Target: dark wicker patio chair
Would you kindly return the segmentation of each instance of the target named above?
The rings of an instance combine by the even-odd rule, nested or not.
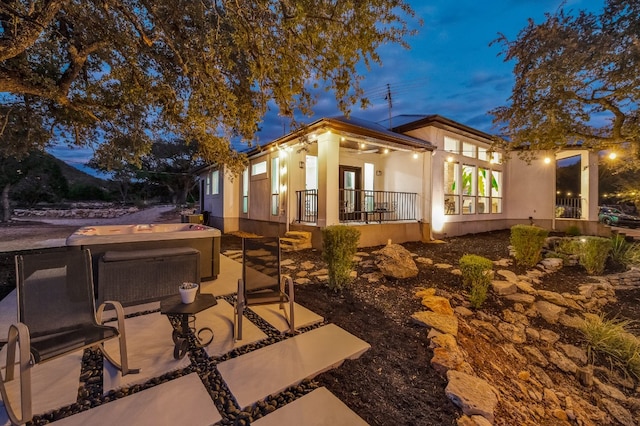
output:
[[[35,365],[84,348],[100,345],[103,355],[124,374],[140,372],[128,367],[123,309],[119,302],[108,301],[102,304],[96,313],[95,305],[90,252],[85,249],[16,256],[16,267],[18,310],[18,323],[10,325],[7,346],[7,360],[5,376],[0,378],[0,389],[6,410],[11,421],[16,424],[26,423],[32,419],[31,368]],[[4,384],[14,379],[16,343],[19,347],[20,403],[19,413],[15,409]],[[119,339],[121,363],[116,362],[106,352],[102,343],[113,338]],[[101,325],[101,316],[106,304],[112,306],[117,314],[117,327]]]
[[[242,340],[242,320],[245,307],[253,305],[262,305],[279,303],[279,307],[289,325],[289,332],[295,332],[294,311],[294,285],[290,277],[282,277],[280,266],[280,240],[276,237],[264,237],[260,238],[243,238],[243,268],[242,278],[238,280],[238,289],[234,309],[234,334],[235,340]]]

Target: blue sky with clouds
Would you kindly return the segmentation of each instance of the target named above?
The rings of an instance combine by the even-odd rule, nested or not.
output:
[[[370,71],[363,70],[366,79],[361,83],[372,104],[366,110],[352,109],[352,116],[373,121],[388,120],[389,110],[385,96],[388,83],[392,94],[392,115],[409,114],[438,114],[486,132],[493,133],[492,118],[487,111],[507,103],[513,82],[512,63],[505,63],[500,53],[502,48],[499,44],[489,45],[501,33],[513,40],[531,17],[536,22],[544,21],[544,13],[554,13],[562,4],[567,11],[586,9],[600,14],[605,0],[492,0],[481,2],[477,0],[408,0],[424,24],[417,35],[408,39],[411,49],[407,50],[395,45],[383,46],[380,50],[383,67],[374,65]],[[281,136],[289,129],[275,111],[271,111],[264,119],[258,137],[261,144]],[[305,122],[339,114],[333,94],[323,92],[311,117],[301,119]],[[89,150],[51,149],[54,155],[76,166],[88,160],[91,155]]]

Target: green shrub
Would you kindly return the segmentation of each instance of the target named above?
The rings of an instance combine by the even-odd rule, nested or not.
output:
[[[328,286],[332,289],[337,290],[341,290],[350,284],[350,275],[353,265],[353,258],[357,250],[360,233],[356,228],[342,225],[336,225],[327,227],[322,230],[323,246],[323,251],[322,255],[323,259],[327,263],[329,279],[328,280]]]
[[[577,236],[581,235],[581,232],[579,227],[575,225],[571,225],[573,226],[569,226],[565,232],[566,235],[569,236]]]
[[[459,261],[460,269],[462,273],[463,285],[470,289],[469,300],[474,308],[478,309],[486,299],[488,290],[491,280],[491,272],[494,264],[491,260],[481,256],[468,254],[461,257]]]
[[[542,250],[548,231],[536,226],[528,225],[516,225],[511,228],[510,242],[514,249],[517,263],[525,266],[532,267],[536,265],[540,260]]]
[[[612,248],[612,240],[608,238],[596,237],[586,237],[581,239],[582,245],[580,253],[580,264],[586,269],[587,273],[592,275],[602,274],[604,271],[607,259]]]
[[[633,376],[637,379],[640,379],[640,339],[632,334],[628,330],[633,323],[629,320],[606,319],[602,316],[589,316],[584,322],[580,330],[585,336],[587,343],[588,352],[591,359],[596,355],[604,356],[611,364],[623,369],[629,374]]]

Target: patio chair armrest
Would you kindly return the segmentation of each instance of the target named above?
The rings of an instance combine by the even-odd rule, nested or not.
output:
[[[30,335],[28,327],[24,323],[18,322],[9,326],[7,344],[6,365],[4,378],[0,371],[0,393],[4,402],[4,405],[10,420],[15,424],[24,424],[32,419],[31,380],[31,366],[32,362],[30,350]],[[20,375],[20,398],[21,400],[19,417],[15,412],[14,407],[6,389],[5,383],[14,379],[15,361],[15,354],[17,345],[20,349],[19,361]]]
[[[23,322],[19,322],[9,325],[8,336],[6,345],[7,349],[6,360],[6,369],[4,381],[8,381],[13,380],[14,376],[15,356],[16,346],[20,347],[20,352],[19,361],[20,365],[27,365],[31,363],[31,358],[30,349],[31,345],[30,340],[30,333],[28,327]]]
[[[113,307],[116,313],[116,317],[118,326],[118,330],[121,330],[124,326],[124,311],[123,307],[121,303],[117,301],[110,301],[105,301],[100,304],[96,312],[96,319],[99,324],[103,324],[102,316],[105,308],[110,305],[112,307]]]

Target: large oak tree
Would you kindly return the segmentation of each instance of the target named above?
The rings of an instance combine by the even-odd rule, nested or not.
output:
[[[532,155],[532,149],[557,150],[573,144],[596,150],[612,150],[624,152],[628,157],[626,165],[640,167],[640,118],[638,107],[640,100],[640,1],[607,0],[600,15],[583,11],[572,14],[561,9],[557,13],[547,14],[544,22],[536,24],[531,20],[512,42],[502,35],[497,41],[502,44],[505,61],[515,61],[514,72],[515,80],[509,105],[496,108],[492,112],[508,148],[516,149],[526,157]]]
[[[276,108],[279,114],[293,118],[295,111],[310,114],[316,89],[325,88],[334,92],[338,104],[343,111],[362,99],[357,65],[379,63],[378,49],[382,44],[395,43],[406,47],[404,38],[411,33],[408,23],[414,12],[401,0],[7,0],[0,3],[0,114],[0,154],[17,155],[54,140],[77,145],[96,144],[100,160],[108,167],[110,159],[138,161],[141,154],[149,151],[153,140],[170,135],[197,143],[204,160],[227,164],[237,171],[243,160],[229,145],[232,137],[250,142],[268,108]],[[16,131],[9,131],[7,123],[32,123],[37,130],[45,129],[51,138],[28,140],[16,137]]]

